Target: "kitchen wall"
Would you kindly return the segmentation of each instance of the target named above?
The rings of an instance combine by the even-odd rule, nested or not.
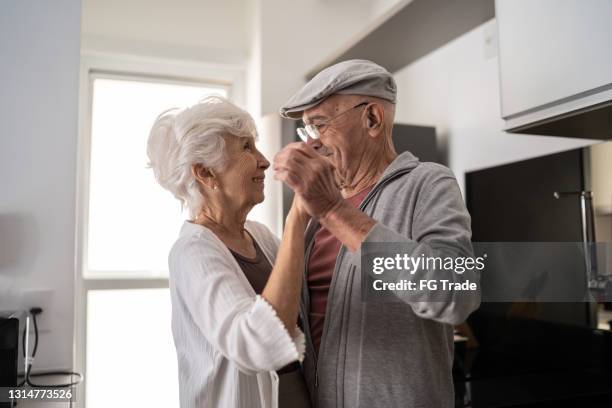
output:
[[[396,73],[395,78],[398,84],[397,122],[436,126],[439,142],[448,155],[449,167],[454,171],[462,189],[465,172],[589,145],[599,141],[540,136],[509,134],[503,131],[504,122],[501,118],[495,24],[493,19],[449,43]],[[401,45],[396,51],[401,53]]]
[[[0,112],[2,126],[0,136],[0,310],[12,309],[40,296],[46,309],[40,319],[42,331],[35,365],[37,369],[72,369],[73,355],[73,321],[75,245],[75,202],[79,56],[81,5],[79,0],[58,0],[51,2],[37,2],[17,1],[3,2],[0,18]],[[39,289],[46,289],[42,294],[31,293]]]

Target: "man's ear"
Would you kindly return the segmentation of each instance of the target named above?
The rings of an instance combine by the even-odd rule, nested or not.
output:
[[[378,103],[371,103],[366,109],[366,122],[368,130],[368,134],[372,137],[377,137],[382,133],[385,114],[384,109],[382,105]]]
[[[201,164],[194,164],[191,168],[192,174],[201,185],[208,188],[212,189],[216,189],[216,185],[215,176],[211,170],[205,167]]]

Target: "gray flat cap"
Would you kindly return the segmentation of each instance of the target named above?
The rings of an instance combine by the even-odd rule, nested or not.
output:
[[[391,74],[384,68],[370,61],[354,59],[341,62],[327,68],[320,72],[297,92],[280,110],[280,115],[285,118],[300,119],[303,111],[315,106],[333,94],[362,95],[376,97],[396,103],[396,84]]]

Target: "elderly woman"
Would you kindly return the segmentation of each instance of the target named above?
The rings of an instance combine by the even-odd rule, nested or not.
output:
[[[297,200],[290,210],[281,243],[263,224],[246,220],[249,211],[264,199],[264,171],[271,165],[255,146],[257,134],[253,120],[248,114],[221,97],[212,96],[183,111],[163,113],[156,121],[149,136],[147,152],[156,180],[190,210],[190,219],[185,222],[169,256],[173,335],[178,357],[180,399],[182,407],[295,407],[310,406],[299,363],[304,355],[304,335],[296,325],[303,270],[304,232],[308,216]]]

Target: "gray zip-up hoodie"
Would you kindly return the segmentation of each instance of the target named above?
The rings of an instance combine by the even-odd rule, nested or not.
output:
[[[452,379],[453,347],[453,325],[461,323],[479,306],[480,292],[463,292],[435,302],[406,301],[397,303],[362,302],[361,293],[360,251],[352,252],[342,245],[337,258],[329,293],[319,355],[315,355],[308,321],[309,291],[305,280],[302,292],[301,314],[307,339],[306,357],[303,364],[305,376],[315,408],[389,407],[450,408],[454,406],[454,391]],[[388,167],[379,181],[362,202],[360,209],[378,222],[366,237],[365,242],[407,243],[416,246],[415,255],[444,255],[439,252],[440,245],[450,248],[453,255],[472,256],[470,219],[454,176],[448,168],[435,163],[421,162],[408,151],[397,157]],[[306,231],[306,266],[311,251],[314,235],[319,225],[314,220]],[[479,273],[467,271],[460,278],[479,282]]]

